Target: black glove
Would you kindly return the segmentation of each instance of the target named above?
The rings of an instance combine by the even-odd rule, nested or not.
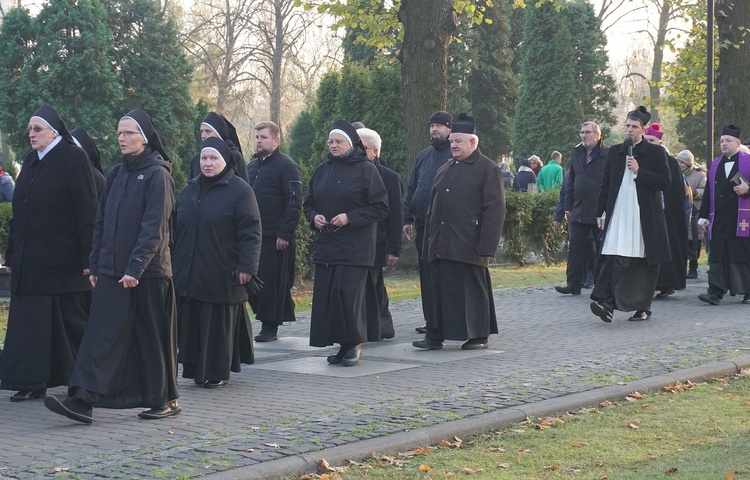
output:
[[[249,296],[253,296],[258,294],[262,289],[264,285],[264,282],[256,276],[252,276],[252,278],[244,285],[247,292]]]

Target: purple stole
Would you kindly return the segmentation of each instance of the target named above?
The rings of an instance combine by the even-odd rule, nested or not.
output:
[[[750,197],[746,196],[738,196],[738,212],[736,236],[746,238],[750,237]],[[709,228],[707,233],[709,239],[711,239],[715,207],[714,202],[715,189],[714,184],[716,171],[723,156],[718,156],[711,164],[709,170],[709,179],[711,187]],[[750,179],[750,155],[740,151],[738,155],[738,170],[745,178]]]

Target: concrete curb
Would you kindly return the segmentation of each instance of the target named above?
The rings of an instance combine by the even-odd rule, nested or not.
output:
[[[470,417],[424,428],[356,442],[319,451],[292,456],[205,476],[213,480],[271,480],[317,472],[317,463],[322,457],[332,466],[344,465],[349,460],[358,460],[367,457],[373,452],[387,454],[412,450],[419,447],[438,444],[443,439],[450,440],[455,436],[464,437],[509,427],[532,417],[549,416],[594,406],[604,401],[616,401],[624,398],[634,391],[647,392],[659,391],[678,382],[701,382],[709,379],[738,373],[743,369],[750,368],[750,356],[743,356],[727,361],[677,371],[667,374],[637,380],[624,385],[611,386],[504,409],[494,412]]]

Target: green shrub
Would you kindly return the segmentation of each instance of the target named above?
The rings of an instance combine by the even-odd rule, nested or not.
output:
[[[553,217],[559,193],[555,190],[549,190],[543,193],[535,194],[512,192],[506,192],[506,216],[502,242],[503,257],[521,266],[525,264],[527,255],[532,251],[543,254],[547,266],[557,260],[556,254],[559,246],[567,239],[567,233],[564,228],[554,228],[553,223]]]
[[[0,203],[0,256],[4,255],[7,246],[9,231],[10,221],[12,217],[12,204],[9,202]]]

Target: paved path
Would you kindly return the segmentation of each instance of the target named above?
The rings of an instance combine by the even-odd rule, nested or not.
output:
[[[232,376],[229,386],[218,390],[201,389],[188,379],[180,379],[182,415],[157,422],[137,419],[138,410],[95,409],[93,426],[77,424],[46,410],[40,401],[22,403],[0,402],[0,478],[186,478],[216,474],[268,461],[449,422],[507,408],[578,393],[750,354],[750,305],[741,305],[738,297],[727,297],[722,306],[711,307],[696,300],[705,287],[705,270],[699,279],[689,281],[688,288],[668,299],[654,301],[652,321],[627,322],[628,313],[616,312],[614,322],[608,325],[590,313],[588,296],[561,296],[549,286],[497,291],[495,297],[501,334],[490,337],[490,350],[462,351],[459,342],[448,342],[442,351],[415,350],[410,342],[421,337],[413,331],[422,321],[418,299],[393,305],[397,335],[393,340],[365,345],[361,365],[353,368],[327,365],[325,357],[337,351],[334,347],[319,349],[307,346],[309,316],[302,315],[296,324],[282,327],[280,341],[256,345],[257,363]],[[59,387],[49,393],[63,395],[66,389]]]

